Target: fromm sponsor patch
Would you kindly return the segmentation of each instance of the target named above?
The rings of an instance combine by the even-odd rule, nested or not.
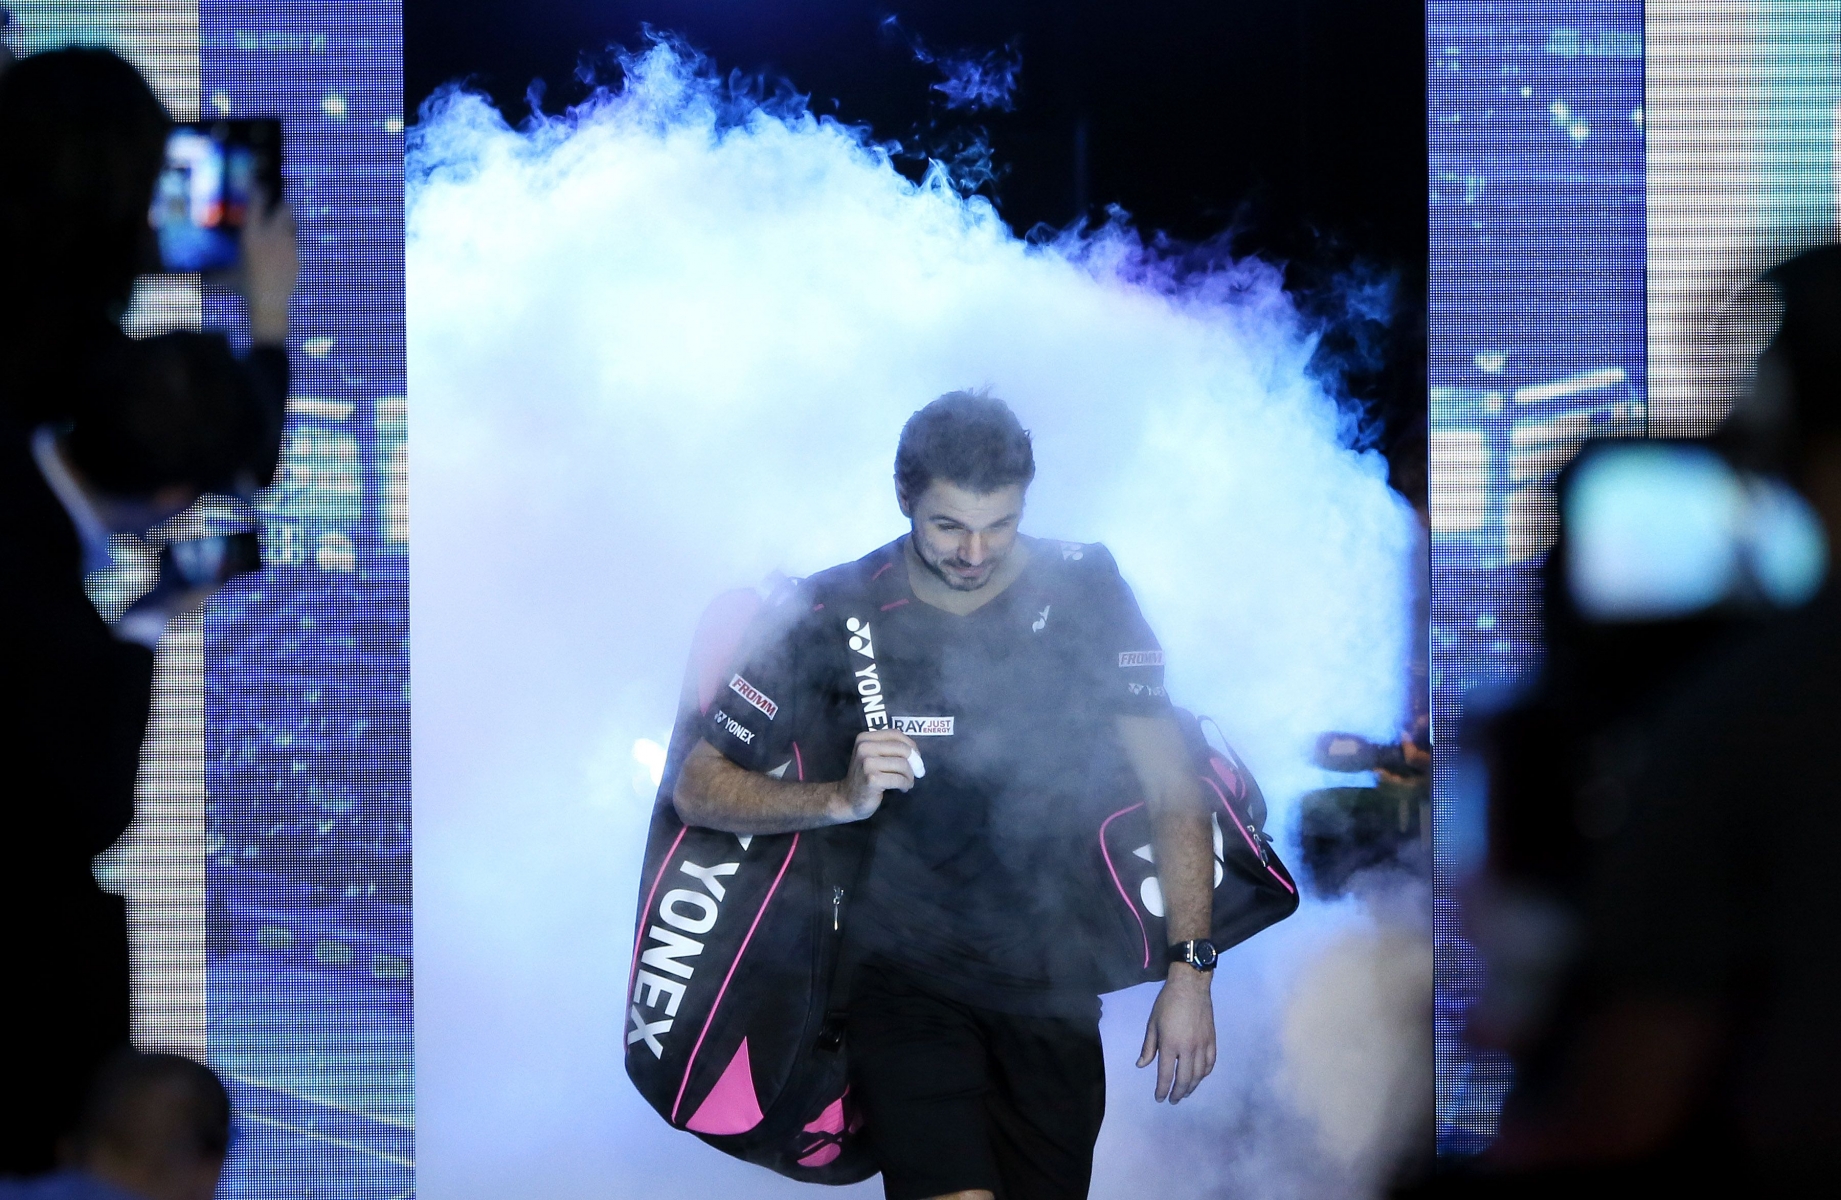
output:
[[[767,716],[769,720],[773,720],[777,712],[777,704],[738,674],[735,674],[729,684],[730,689]]]
[[[1164,654],[1160,649],[1150,651],[1140,651],[1120,652],[1118,664],[1121,668],[1134,667],[1164,666]]]

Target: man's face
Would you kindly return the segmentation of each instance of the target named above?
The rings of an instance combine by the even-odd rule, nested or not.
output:
[[[1024,484],[1010,485],[989,493],[978,494],[938,478],[918,498],[902,498],[902,511],[912,522],[912,546],[923,564],[950,589],[969,592],[983,588],[1015,548],[1019,522],[1024,508]]]

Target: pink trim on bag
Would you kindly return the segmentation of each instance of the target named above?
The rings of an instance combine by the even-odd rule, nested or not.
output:
[[[795,767],[798,781],[803,781],[804,778],[802,757],[799,748],[798,743],[796,741],[791,744],[795,760]]]
[[[1126,891],[1113,865],[1105,840],[1106,828],[1119,817],[1143,807],[1143,804],[1137,804],[1114,813],[1102,823],[1099,834],[1101,851],[1109,873],[1119,893],[1139,925],[1144,947],[1144,967],[1148,969],[1151,959],[1151,954],[1147,931],[1142,918],[1138,914],[1136,905]]]
[[[1219,757],[1211,755],[1209,762],[1214,771],[1229,787],[1237,798],[1245,798],[1245,786],[1237,771],[1231,773],[1224,768],[1223,760]]]
[[[880,610],[885,612],[910,603],[909,599],[903,598],[882,606],[880,606]]]
[[[1238,814],[1220,788],[1214,781],[1205,776],[1201,777],[1216,793],[1229,813],[1237,830],[1271,875],[1294,896],[1296,892],[1295,887],[1274,869],[1262,854],[1242,823]]]
[[[693,1068],[701,1047],[734,974],[748,947],[762,917],[776,892],[797,849],[800,835],[795,833],[788,853],[757,913],[725,977],[687,1062],[686,1069],[669,1119],[674,1125]]]
[[[827,1165],[842,1154],[842,1143],[833,1141],[823,1145],[817,1150],[803,1158],[797,1160],[799,1165],[811,1168],[821,1167]]]
[[[685,1125],[691,1131],[717,1135],[734,1135],[748,1132],[760,1124],[764,1118],[755,1089],[748,1047],[748,1039],[744,1037],[737,1051],[715,1085]]]
[[[803,1127],[804,1132],[840,1134],[846,1131],[846,1123],[843,1102],[848,1092],[848,1087],[825,1108],[818,1117]]]
[[[895,564],[891,561],[886,563],[875,572],[874,572],[870,578],[872,582],[891,569]]]
[[[657,893],[658,888],[676,850],[685,835],[688,827],[681,827],[679,833],[672,843],[640,911],[642,923],[651,911],[651,904]],[[629,983],[627,995],[631,997],[636,979],[637,968],[644,936],[643,927],[636,932],[632,963],[629,973]]]

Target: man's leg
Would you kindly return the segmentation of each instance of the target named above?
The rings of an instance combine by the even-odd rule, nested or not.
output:
[[[1097,1019],[1021,1016],[980,1010],[989,1050],[991,1085],[986,1097],[992,1151],[997,1163],[1004,1200],[1082,1200],[1089,1192],[1093,1154],[1105,1107],[1105,1073]]]
[[[994,1200],[1000,1181],[988,1134],[986,1048],[979,1024],[966,1007],[927,992],[890,968],[868,963],[857,970],[852,987],[847,1030],[851,1085],[865,1118],[865,1130],[881,1167],[887,1200]]]

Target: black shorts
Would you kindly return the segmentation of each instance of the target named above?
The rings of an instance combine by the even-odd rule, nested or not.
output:
[[[1104,1066],[1097,1020],[1017,1015],[975,1007],[939,996],[887,964],[872,963],[856,970],[848,1013],[848,1046],[851,1087],[864,1115],[866,1132],[881,1166],[887,1200],[918,1200],[976,1188],[990,1191],[1000,1200],[1076,1200],[1087,1196],[1095,1144],[1104,1114]]]

